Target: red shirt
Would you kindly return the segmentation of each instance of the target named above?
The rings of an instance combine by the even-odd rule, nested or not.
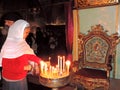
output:
[[[19,57],[15,58],[9,58],[11,59],[7,58],[3,58],[2,61],[2,76],[7,79],[13,80],[17,80],[22,79],[25,77],[26,77],[27,73],[27,72],[28,71],[24,70],[24,66],[28,65],[28,61],[33,61],[37,63],[40,63],[40,58],[34,55],[26,54]]]

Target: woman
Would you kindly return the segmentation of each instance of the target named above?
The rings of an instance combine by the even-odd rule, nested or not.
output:
[[[9,29],[8,33],[7,38],[3,46],[1,51],[2,57],[2,69],[3,85],[3,90],[28,90],[26,76],[29,69],[28,66],[30,60],[35,62],[39,64],[41,59],[35,55],[33,51],[26,42],[25,40],[28,35],[30,31],[30,26],[28,22],[24,20],[17,20]]]

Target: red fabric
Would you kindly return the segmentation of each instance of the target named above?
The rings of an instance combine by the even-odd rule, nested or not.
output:
[[[97,78],[106,79],[107,77],[107,72],[102,70],[94,69],[87,68],[83,68],[81,69],[77,72],[75,73],[78,75],[89,78],[95,78],[93,79]]]
[[[22,79],[25,77],[26,77],[27,73],[28,72],[24,70],[24,66],[28,65],[28,61],[30,60],[35,62],[38,63],[39,63],[41,59],[34,55],[24,54],[26,55],[19,56],[21,57],[11,59],[7,58],[3,58],[2,61],[2,70],[3,68],[2,72],[2,76],[7,79],[13,80],[17,80]]]
[[[73,47],[72,49],[73,45],[73,30],[74,30],[73,26],[74,28],[73,24],[73,20],[72,7],[72,2],[70,1],[71,2],[66,2],[65,4],[65,8],[66,20],[67,18],[66,23],[66,41],[67,53],[70,55],[72,55],[72,51]]]

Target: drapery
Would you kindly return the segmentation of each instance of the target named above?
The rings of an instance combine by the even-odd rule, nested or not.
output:
[[[73,47],[72,49],[73,45],[73,19],[72,6],[72,2],[70,1],[71,2],[66,2],[65,5],[65,9],[66,23],[66,29],[65,27],[66,31],[66,42],[67,52],[68,54],[67,59],[72,60],[72,51]]]

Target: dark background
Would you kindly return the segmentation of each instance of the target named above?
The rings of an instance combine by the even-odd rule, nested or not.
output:
[[[12,11],[16,11],[22,14],[25,19],[29,20],[33,20],[35,18],[41,18],[41,22],[47,24],[52,24],[50,23],[54,24],[53,23],[58,25],[59,24],[64,24],[65,22],[64,7],[64,3],[69,1],[71,0],[0,0],[0,15],[1,17],[4,13]]]
[[[28,20],[33,26],[39,27],[40,30],[39,30],[35,30],[38,31],[37,34],[38,35],[37,40],[38,45],[37,46],[37,51],[36,53],[37,55],[46,59],[48,59],[49,56],[51,56],[53,60],[56,60],[58,54],[59,55],[66,55],[66,32],[65,30],[66,22],[64,6],[64,3],[69,1],[71,0],[0,0],[0,16],[2,17],[5,13],[13,11],[18,12],[22,15],[24,19]],[[55,39],[56,40],[50,43],[50,40],[52,36]],[[53,43],[55,46],[55,48],[53,49],[50,47]],[[3,26],[3,23],[1,19],[0,20],[0,26]],[[46,38],[43,39],[42,37],[45,33],[46,37]],[[41,33],[40,35],[40,31],[42,29],[44,33]]]

